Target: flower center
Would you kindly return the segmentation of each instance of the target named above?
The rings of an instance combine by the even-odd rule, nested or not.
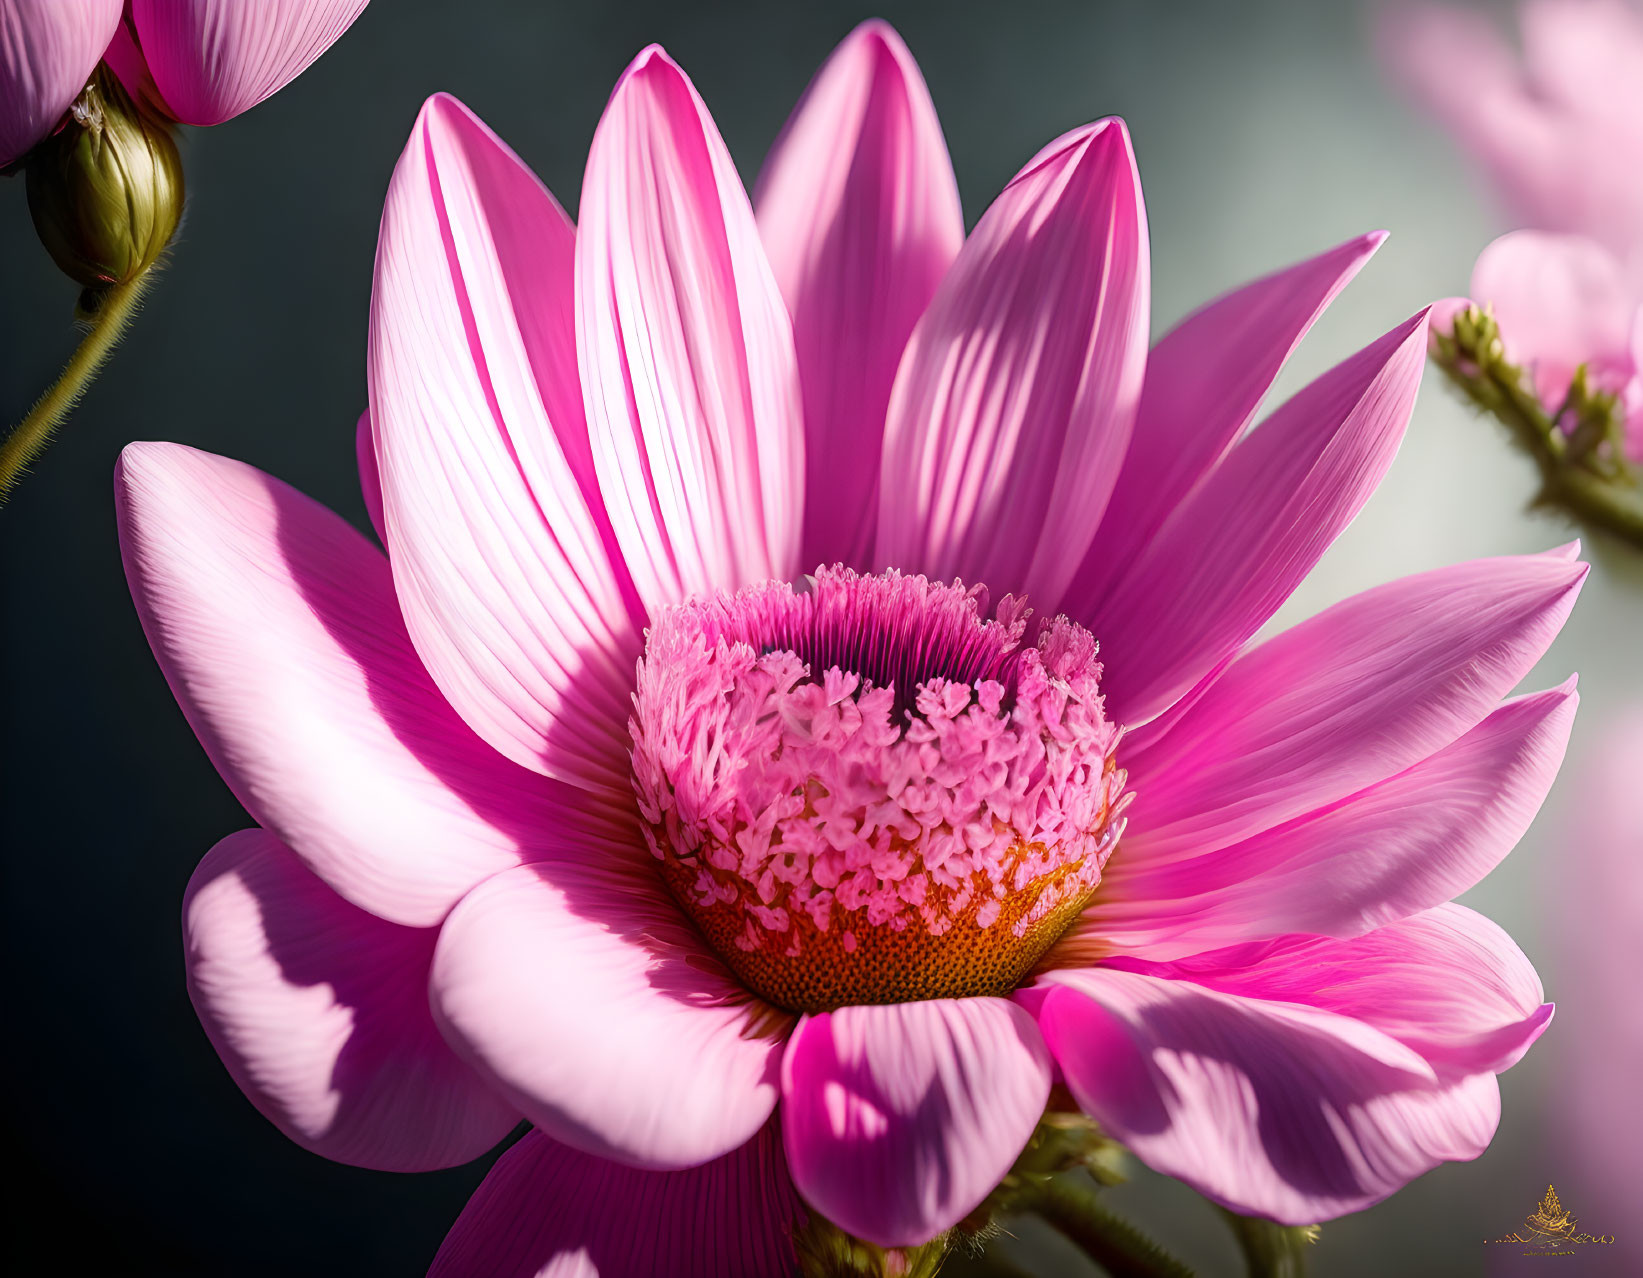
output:
[[[823,568],[808,591],[775,582],[688,602],[664,612],[648,634],[630,724],[634,786],[647,840],[667,886],[731,969],[762,998],[794,1011],[823,1011],[850,1004],[1003,994],[1012,989],[1087,903],[1121,831],[1123,775],[1114,761],[1120,731],[1104,718],[1094,638],[1062,617],[1037,624],[1034,645],[1022,647],[1030,611],[1009,595],[988,619],[985,590],[890,573],[876,577]]]

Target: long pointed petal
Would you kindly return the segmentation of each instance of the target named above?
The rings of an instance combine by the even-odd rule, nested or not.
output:
[[[792,1174],[807,1202],[855,1236],[886,1246],[918,1245],[953,1225],[974,1209],[1006,1173],[1034,1130],[1050,1092],[1050,1061],[1028,1014],[1003,999],[976,998],[851,1007],[804,1018],[794,1033],[782,1070],[782,1127]]]
[[[433,930],[398,927],[350,905],[328,888],[273,836],[255,828],[226,837],[207,854],[191,879],[182,905],[189,995],[215,1048],[243,1093],[285,1134],[307,1149],[338,1161],[382,1170],[421,1171],[465,1163],[497,1143],[517,1123],[519,1115],[454,1055],[431,1020],[426,978],[435,940]]]
[[[1039,1024],[1078,1104],[1152,1168],[1180,1179],[1224,1207],[1294,1225],[1313,1224],[1375,1204],[1439,1162],[1474,1158],[1488,1145],[1499,1119],[1499,1094],[1493,1075],[1484,1071],[1445,1085],[1416,1051],[1357,1019],[1306,1006],[1238,997],[1184,981],[1103,968],[1052,973],[1038,1009]],[[1036,989],[1018,997],[1031,1002],[1042,995]]]
[[[552,197],[516,157],[460,103],[440,94],[426,103],[393,176],[382,222],[372,305],[369,381],[391,561],[408,629],[429,672],[475,731],[514,762],[577,784],[625,793],[628,701],[642,620],[597,491],[575,365],[572,293],[573,228]]]
[[[1540,979],[1526,956],[1498,925],[1465,907],[1447,903],[1344,941],[1303,934],[1216,950],[1169,963],[1115,962],[1115,966],[1196,984],[1241,997],[1310,1006],[1360,1020],[1416,1050],[1446,1082],[1481,1072],[1499,1073],[1515,1064],[1549,1025],[1553,1008],[1544,1001]]]
[[[1113,860],[1094,904],[1080,921],[1079,934],[1099,939],[1111,952],[1158,960],[1291,932],[1350,937],[1440,904],[1473,886],[1517,844],[1544,801],[1563,757],[1577,700],[1571,686],[1509,702],[1461,738],[1418,764],[1336,804],[1225,847],[1188,851],[1190,840],[1169,844],[1159,857],[1144,836]]]
[[[496,876],[465,897],[442,926],[430,987],[436,1014],[453,1045],[531,1120],[556,1138],[592,1154],[652,1169],[685,1168],[722,1155],[749,1140],[776,1104],[782,1018],[747,994],[720,966],[668,896],[647,857],[637,861],[587,855],[580,862],[546,861]]]
[[[619,80],[592,143],[583,189],[576,257],[578,351],[596,466],[610,518],[642,599],[653,608],[708,589],[796,575],[802,518],[803,434],[798,377],[790,321],[761,246],[747,196],[707,109],[680,68],[655,46],[643,51]]]
[[[175,696],[221,775],[256,821],[293,849],[311,869],[348,900],[386,919],[412,926],[432,926],[480,879],[545,854],[567,839],[614,831],[618,820],[573,790],[513,766],[476,738],[440,695],[418,660],[400,620],[387,562],[360,532],[313,501],[252,467],[176,445],[135,443],[124,450],[115,480],[121,547],[137,613]]]
[[[798,1266],[791,1237],[806,1216],[788,1175],[777,1134],[768,1124],[746,1145],[698,1168],[674,1172],[641,1171],[583,1154],[533,1130],[499,1160],[456,1221],[432,1264],[430,1278],[637,1278],[665,1274],[673,1278],[790,1278]]]
[[[880,455],[890,389],[907,340],[964,240],[964,227],[957,187],[930,95],[911,55],[889,24],[873,19],[856,28],[821,68],[769,154],[756,189],[755,203],[762,240],[791,315],[804,398],[807,464],[802,569],[838,562],[868,568],[878,516]]]
[[[1248,284],[1206,305],[1173,328],[1150,351],[1133,433],[1113,495],[1063,608],[1076,618],[1088,616],[1200,478],[1217,464],[1247,427],[1275,377],[1311,326],[1385,239],[1385,232],[1372,232]]]
[[[1101,643],[1108,713],[1119,722],[1142,723],[1165,710],[1220,662],[1243,645],[1278,608],[1367,499],[1390,464],[1413,406],[1426,356],[1426,315],[1423,311],[1307,386],[1260,424],[1175,510],[1110,594],[1096,602],[1088,624]]]
[[[1124,759],[1137,793],[1134,827],[1156,861],[1223,846],[1357,792],[1440,750],[1476,724],[1524,677],[1547,650],[1572,609],[1588,567],[1553,554],[1476,560],[1394,581],[1344,600],[1241,655],[1163,738]]]
[[[1006,188],[976,226],[908,344],[890,401],[886,430],[877,563],[942,578],[957,576],[1028,596],[1045,613],[1053,613],[1106,507],[1128,443],[1145,367],[1149,297],[1148,239],[1139,179],[1123,122],[1109,119],[1074,131],[1046,148]]]
[[[244,112],[289,84],[345,33],[364,9],[369,0],[258,0],[253,5],[237,0],[130,0],[131,14],[145,60],[167,108],[178,120],[195,125],[216,125]]]
[[[358,470],[362,497],[370,522],[380,544],[386,546],[387,540],[380,475],[375,446],[373,426],[368,408],[357,420],[355,442],[356,464]]]

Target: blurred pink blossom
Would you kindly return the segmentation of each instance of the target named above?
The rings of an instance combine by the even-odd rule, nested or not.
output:
[[[1487,245],[1474,265],[1469,300],[1494,312],[1508,359],[1528,369],[1542,403],[1554,414],[1564,401],[1577,367],[1586,366],[1588,387],[1617,395],[1624,419],[1626,453],[1632,460],[1643,462],[1643,304],[1633,294],[1618,260],[1596,241],[1577,235],[1525,230],[1508,233]],[[1454,302],[1434,311],[1435,326],[1452,314]]]
[[[1395,72],[1481,164],[1517,225],[1589,236],[1621,261],[1636,295],[1643,292],[1643,12],[1626,0],[1530,0],[1521,7],[1522,52],[1515,52],[1496,23],[1479,11],[1444,7],[1397,8],[1387,13],[1381,28],[1383,49]]]
[[[1572,1196],[1578,1188],[1586,1229],[1615,1236],[1613,1272],[1643,1273],[1643,1236],[1636,1219],[1637,1186],[1643,1183],[1643,1142],[1640,1138],[1639,1080],[1643,1080],[1643,1002],[1638,993],[1638,973],[1643,971],[1643,704],[1632,704],[1598,740],[1569,795],[1566,844],[1554,867],[1560,978],[1571,995],[1565,1009],[1571,1021],[1559,1037],[1554,1107],[1557,1141],[1573,1172],[1567,1183]]]
[[[1441,7],[1394,9],[1382,21],[1382,47],[1395,72],[1482,166],[1514,220],[1529,228],[1497,239],[1480,254],[1472,279],[1471,300],[1494,309],[1509,358],[1530,368],[1543,403],[1555,412],[1578,365],[1587,364],[1592,386],[1619,395],[1626,418],[1627,453],[1643,462],[1643,12],[1625,0],[1531,0],[1522,7],[1522,54],[1513,52],[1499,28],[1481,12]]]
[[[207,751],[257,823],[206,854],[183,905],[189,991],[213,1044],[252,1103],[306,1148],[360,1165],[413,1171],[475,1158],[524,1116],[536,1129],[496,1165],[434,1263],[439,1274],[786,1272],[806,1209],[887,1247],[921,1243],[974,1211],[1029,1140],[1058,1076],[1083,1108],[1147,1162],[1234,1209],[1305,1224],[1369,1206],[1441,1161],[1476,1157],[1498,1124],[1498,1084],[1550,1019],[1535,970],[1498,926],[1451,902],[1511,850],[1558,770],[1577,699],[1572,684],[1503,701],[1557,635],[1586,573],[1572,549],[1451,566],[1364,592],[1260,644],[1252,640],[1376,488],[1401,440],[1426,359],[1424,311],[1372,342],[1248,428],[1289,353],[1383,238],[1365,235],[1213,300],[1149,349],[1146,217],[1128,132],[1117,119],[1077,128],[1034,155],[967,236],[934,105],[901,39],[874,21],[843,42],[795,110],[749,200],[703,99],[660,48],[644,50],[619,80],[591,145],[577,224],[484,123],[446,95],[427,102],[392,178],[379,239],[359,461],[382,551],[328,510],[252,467],[171,444],[130,445],[116,478],[121,540],[134,600],[159,662]]]

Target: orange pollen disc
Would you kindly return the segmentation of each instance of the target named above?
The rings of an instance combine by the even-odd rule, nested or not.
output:
[[[806,594],[777,582],[676,606],[653,626],[639,670],[631,732],[634,787],[648,842],[665,883],[720,956],[754,993],[783,1008],[813,1013],[842,1006],[1009,993],[1086,906],[1123,827],[1124,777],[1114,758],[1121,731],[1104,719],[1093,638],[1062,617],[1038,625],[1033,646],[1023,647],[1028,610],[1008,595],[988,620],[981,592],[892,573],[878,578],[823,568]]]

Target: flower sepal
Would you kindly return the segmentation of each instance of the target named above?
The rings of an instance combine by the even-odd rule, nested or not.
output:
[[[1320,1226],[1285,1226],[1257,1217],[1243,1216],[1222,1208],[1217,1209],[1232,1231],[1244,1256],[1248,1275],[1252,1278],[1302,1278],[1306,1272],[1306,1255],[1320,1237]]]
[[[32,149],[26,163],[28,204],[39,238],[58,266],[76,282],[92,291],[130,282],[150,269],[168,247],[180,223],[184,202],[184,171],[171,127],[134,102],[106,65],[101,65],[70,108],[65,126]],[[83,300],[82,309],[95,310]]]
[[[854,1237],[817,1212],[811,1211],[804,1226],[795,1232],[793,1242],[802,1278],[934,1278],[941,1268],[950,1248],[954,1231],[944,1233],[921,1245],[910,1247],[884,1248]]]

